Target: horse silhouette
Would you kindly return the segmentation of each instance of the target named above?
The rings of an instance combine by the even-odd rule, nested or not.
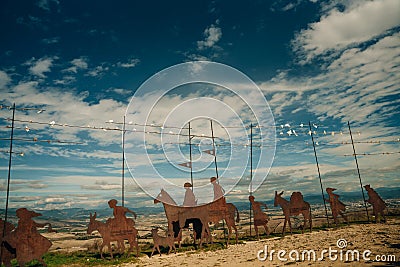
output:
[[[179,227],[184,228],[187,223],[187,220],[195,219],[199,219],[202,225],[206,224],[204,228],[202,228],[200,244],[201,244],[204,237],[208,236],[212,243],[210,232],[208,225],[209,222],[216,223],[224,219],[228,227],[228,235],[227,246],[232,232],[232,228],[235,229],[236,237],[236,244],[238,241],[238,237],[237,228],[235,224],[235,214],[237,223],[240,220],[239,213],[236,207],[231,203],[226,203],[225,198],[221,198],[213,202],[201,206],[189,207],[179,207],[169,194],[162,188],[158,196],[154,199],[154,203],[163,202],[164,208],[168,222],[168,229],[173,229],[175,222],[179,221]]]

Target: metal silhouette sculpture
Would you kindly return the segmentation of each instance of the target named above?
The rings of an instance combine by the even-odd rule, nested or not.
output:
[[[192,184],[188,182],[187,181],[184,185],[185,190],[185,194],[183,204],[183,206],[188,207],[193,207],[197,205],[197,201],[193,192],[192,188]]]
[[[168,254],[174,249],[175,254],[176,252],[176,248],[174,242],[174,237],[173,232],[167,232],[165,237],[158,235],[158,229],[152,229],[151,231],[154,245],[153,248],[152,252],[150,256],[151,258],[156,248],[160,255],[161,256],[160,246],[169,247],[169,250],[167,254]]]
[[[347,217],[344,213],[346,208],[344,203],[342,203],[339,199],[340,196],[332,192],[336,190],[335,188],[326,188],[326,192],[328,193],[329,197],[328,201],[329,201],[332,213],[333,218],[336,225],[337,227],[338,223],[338,215],[342,215],[341,216],[348,224],[348,220]]]
[[[18,218],[18,223],[16,228],[9,232],[3,239],[3,243],[6,248],[12,255],[15,249],[15,257],[19,266],[25,266],[25,264],[33,260],[39,261],[42,265],[47,266],[42,257],[48,250],[52,244],[49,240],[38,232],[37,228],[42,228],[48,225],[50,230],[52,229],[50,223],[38,223],[31,219],[42,215],[24,208],[20,208],[15,211]],[[8,262],[4,261],[6,266],[10,266]]]
[[[229,205],[225,202],[225,198],[221,198],[216,201],[200,206],[191,207],[187,207],[177,206],[177,204],[167,192],[163,188],[158,196],[154,199],[154,203],[163,203],[164,208],[168,222],[168,230],[171,231],[174,227],[174,222],[179,222],[179,228],[183,229],[187,223],[187,220],[193,219],[197,219],[201,220],[202,228],[200,240],[200,248],[205,237],[209,237],[211,242],[212,242],[210,231],[208,224],[210,222],[218,222],[223,219],[230,225],[234,228],[236,227],[234,217],[237,210],[233,204]]]
[[[220,222],[218,221],[225,220],[226,224],[228,228],[228,236],[226,245],[228,246],[231,234],[232,234],[232,227],[235,231],[236,237],[236,245],[238,242],[238,235],[237,228],[235,222],[235,215],[237,215],[236,222],[239,223],[240,219],[239,213],[235,205],[231,203],[226,203],[226,200],[224,196],[225,192],[224,190],[218,182],[216,177],[211,177],[209,182],[213,185],[214,201],[220,201],[225,203],[218,206],[214,205],[210,206],[209,215],[210,221],[216,225]]]
[[[97,214],[96,211],[93,216],[90,212],[90,220],[87,231],[88,234],[92,234],[93,231],[97,230],[100,234],[102,238],[102,243],[100,246],[100,255],[103,259],[103,249],[106,245],[110,253],[110,257],[113,258],[113,254],[112,249],[111,242],[116,241],[120,253],[124,253],[125,249],[124,240],[128,240],[130,247],[128,252],[132,252],[134,247],[136,247],[136,256],[140,255],[139,254],[139,249],[137,237],[138,231],[133,225],[135,224],[125,224],[125,222],[118,224],[117,221],[113,221],[109,219],[106,223],[96,220]]]
[[[228,229],[227,244],[226,244],[228,247],[229,242],[232,232],[232,227],[235,231],[235,236],[236,244],[238,244],[238,232],[237,228],[236,223],[239,223],[240,219],[239,211],[235,205],[231,203],[225,203],[226,207],[226,211],[225,209],[224,212],[217,212],[213,211],[213,212],[209,214],[210,222],[217,224],[222,220],[225,220]],[[236,214],[236,218],[235,220],[235,216]]]
[[[268,208],[266,204],[261,202],[255,201],[255,197],[253,196],[249,196],[249,201],[250,201],[253,212],[254,218],[254,226],[258,240],[259,238],[259,234],[258,227],[260,226],[264,227],[266,235],[268,236],[269,234],[269,230],[267,225],[269,220],[269,218],[267,214],[262,211],[262,207],[264,207],[266,211]]]
[[[369,183],[368,185],[365,185],[364,187],[367,191],[369,197],[370,198],[366,201],[371,204],[373,208],[373,212],[375,217],[375,220],[376,224],[379,220],[380,222],[379,215],[382,216],[384,222],[386,222],[384,211],[387,207],[386,208],[386,204],[374,189],[370,187]]]
[[[293,192],[289,201],[283,198],[282,195],[284,191],[278,194],[276,190],[275,193],[274,206],[277,207],[278,205],[282,208],[285,218],[284,224],[282,232],[282,235],[284,235],[287,222],[289,225],[290,231],[292,235],[292,229],[290,220],[290,216],[296,216],[302,214],[304,218],[304,224],[302,227],[302,233],[304,233],[304,229],[308,220],[311,233],[312,229],[312,221],[310,204],[303,199],[301,192]]]
[[[135,226],[135,221],[131,218],[126,217],[126,214],[129,213],[133,214],[135,219],[137,218],[137,217],[136,213],[132,211],[125,207],[117,205],[118,201],[114,199],[110,199],[112,200],[108,201],[109,207],[113,209],[113,214],[114,218],[109,218],[107,222],[114,229],[119,229],[123,231],[126,229],[129,229]]]
[[[12,265],[10,261],[16,257],[16,249],[12,247],[9,243],[5,242],[3,242],[3,235],[0,235],[1,253],[1,262],[7,267],[11,267]],[[4,236],[8,236],[15,228],[15,226],[7,221],[6,225],[4,220],[0,219],[0,226],[1,228],[4,232]]]

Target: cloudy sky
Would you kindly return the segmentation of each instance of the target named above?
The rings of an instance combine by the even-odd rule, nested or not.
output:
[[[190,161],[187,128],[190,120],[193,136],[193,183],[203,188],[204,201],[213,194],[208,178],[215,175],[214,157],[201,151],[212,149],[209,117],[213,119],[218,168],[222,186],[229,188],[228,200],[247,199],[250,179],[249,146],[250,123],[262,126],[253,130],[253,167],[257,185],[253,188],[256,198],[270,200],[275,190],[300,191],[306,194],[321,193],[309,128],[311,122],[324,187],[337,187],[339,192],[360,190],[354,159],[353,154],[347,121],[351,122],[363,182],[375,188],[399,186],[400,92],[400,2],[396,0],[362,1],[358,0],[236,1],[116,1],[72,1],[50,0],[22,1],[2,1],[0,12],[0,138],[0,187],[3,193],[0,197],[4,202],[8,165],[9,142],[12,111],[6,107],[16,103],[14,138],[10,200],[10,207],[56,208],[71,207],[94,207],[112,198],[121,199],[122,123],[125,113],[128,132],[126,136],[125,198],[130,207],[151,205],[151,199],[139,187],[160,189],[165,180],[176,193],[173,198],[180,204],[184,193],[182,183],[190,180],[189,169],[178,164]],[[195,61],[213,61],[239,75],[226,76],[224,70],[212,72],[223,79],[223,84],[202,82],[190,84],[177,72],[172,77],[162,71],[178,64],[190,64],[192,73],[202,73],[204,65],[188,63]],[[164,73],[176,83],[176,88],[170,88],[163,82]],[[142,84],[149,85],[145,93],[139,94]],[[160,98],[154,98],[161,92],[166,93]],[[159,83],[149,83],[158,77]]]

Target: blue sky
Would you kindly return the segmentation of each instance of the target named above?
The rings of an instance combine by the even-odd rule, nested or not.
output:
[[[245,103],[228,89],[208,84],[181,85],[164,96],[146,122],[142,112],[154,103],[150,95],[132,98],[140,86],[155,74],[177,64],[199,60],[217,62],[236,69],[254,81],[268,104],[276,125],[267,129],[276,135],[276,152],[270,142],[254,148],[254,165],[261,176],[269,172],[263,183],[254,193],[257,199],[271,199],[275,190],[296,191],[312,194],[320,193],[317,170],[307,123],[313,121],[322,178],[324,187],[337,187],[339,192],[359,190],[358,177],[353,158],[351,145],[341,143],[350,141],[347,124],[350,120],[355,136],[357,153],[377,154],[358,157],[363,181],[375,188],[399,186],[399,162],[400,36],[400,2],[395,0],[362,1],[358,0],[312,1],[147,1],[74,1],[40,0],[36,1],[2,1],[0,12],[0,105],[8,106],[44,108],[44,112],[18,110],[16,114],[15,137],[40,141],[32,142],[17,140],[14,144],[14,152],[24,152],[24,157],[14,154],[10,199],[10,206],[40,208],[91,207],[106,203],[109,198],[121,198],[121,131],[88,129],[92,127],[119,127],[126,111],[129,132],[126,143],[128,163],[131,173],[126,169],[126,202],[130,207],[152,205],[151,200],[132,179],[146,177],[154,166],[175,187],[177,203],[185,192],[179,188],[190,176],[186,169],[177,167],[188,159],[189,154],[186,137],[160,139],[159,134],[136,135],[133,130],[145,130],[133,124],[142,123],[187,127],[188,116],[193,115],[194,143],[198,144],[193,153],[194,165],[200,166],[194,174],[194,182],[213,192],[208,180],[215,173],[212,156],[200,152],[211,148],[210,139],[200,137],[210,135],[209,120],[202,117],[202,112],[219,115],[224,124],[215,123],[217,158],[222,184],[232,189],[227,198],[233,201],[247,199],[249,182],[248,145],[248,130],[236,131],[221,107],[230,107],[244,124],[255,121],[248,109],[262,99],[242,88],[238,93],[249,97]],[[9,141],[1,139],[0,170],[2,201],[7,175]],[[0,111],[0,137],[9,139],[11,111],[3,107]],[[135,150],[140,139],[145,138],[152,165],[148,164],[148,156]],[[182,103],[193,104],[193,110],[185,109],[171,117],[162,116],[176,110]],[[274,157],[271,170],[267,161],[258,162],[262,150]],[[159,177],[147,177],[146,186],[156,188],[160,186]],[[58,140],[83,144],[46,143],[39,140]],[[255,144],[261,141],[260,130],[255,129]],[[73,129],[63,124],[87,127]],[[174,134],[180,129],[170,129]],[[201,102],[189,102],[195,98]]]

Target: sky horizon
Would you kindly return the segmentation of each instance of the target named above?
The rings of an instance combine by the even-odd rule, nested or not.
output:
[[[152,195],[164,187],[173,192],[175,202],[182,203],[184,194],[183,183],[191,180],[189,169],[181,165],[190,161],[187,130],[189,120],[194,134],[192,157],[194,189],[202,203],[212,199],[211,176],[216,176],[212,151],[210,117],[213,121],[217,161],[221,184],[228,190],[227,200],[247,200],[249,194],[250,174],[249,124],[262,126],[253,129],[254,193],[256,200],[271,200],[275,191],[300,191],[308,195],[321,193],[309,124],[315,141],[323,188],[335,187],[338,193],[357,191],[360,187],[348,127],[350,121],[362,180],[374,188],[397,187],[399,183],[400,131],[400,2],[395,0],[340,0],[256,1],[249,3],[241,1],[157,1],[143,2],[121,1],[111,6],[107,1],[84,1],[37,0],[33,1],[3,1],[0,13],[0,106],[0,200],[5,204],[10,130],[12,111],[6,107],[16,104],[10,197],[10,207],[48,208],[94,207],[115,197],[121,203],[122,139],[122,121],[126,114],[125,166],[125,205],[130,207],[151,205],[153,199],[143,191],[153,189]],[[199,74],[209,78],[190,83],[185,82]],[[189,66],[185,70],[175,66]]]

